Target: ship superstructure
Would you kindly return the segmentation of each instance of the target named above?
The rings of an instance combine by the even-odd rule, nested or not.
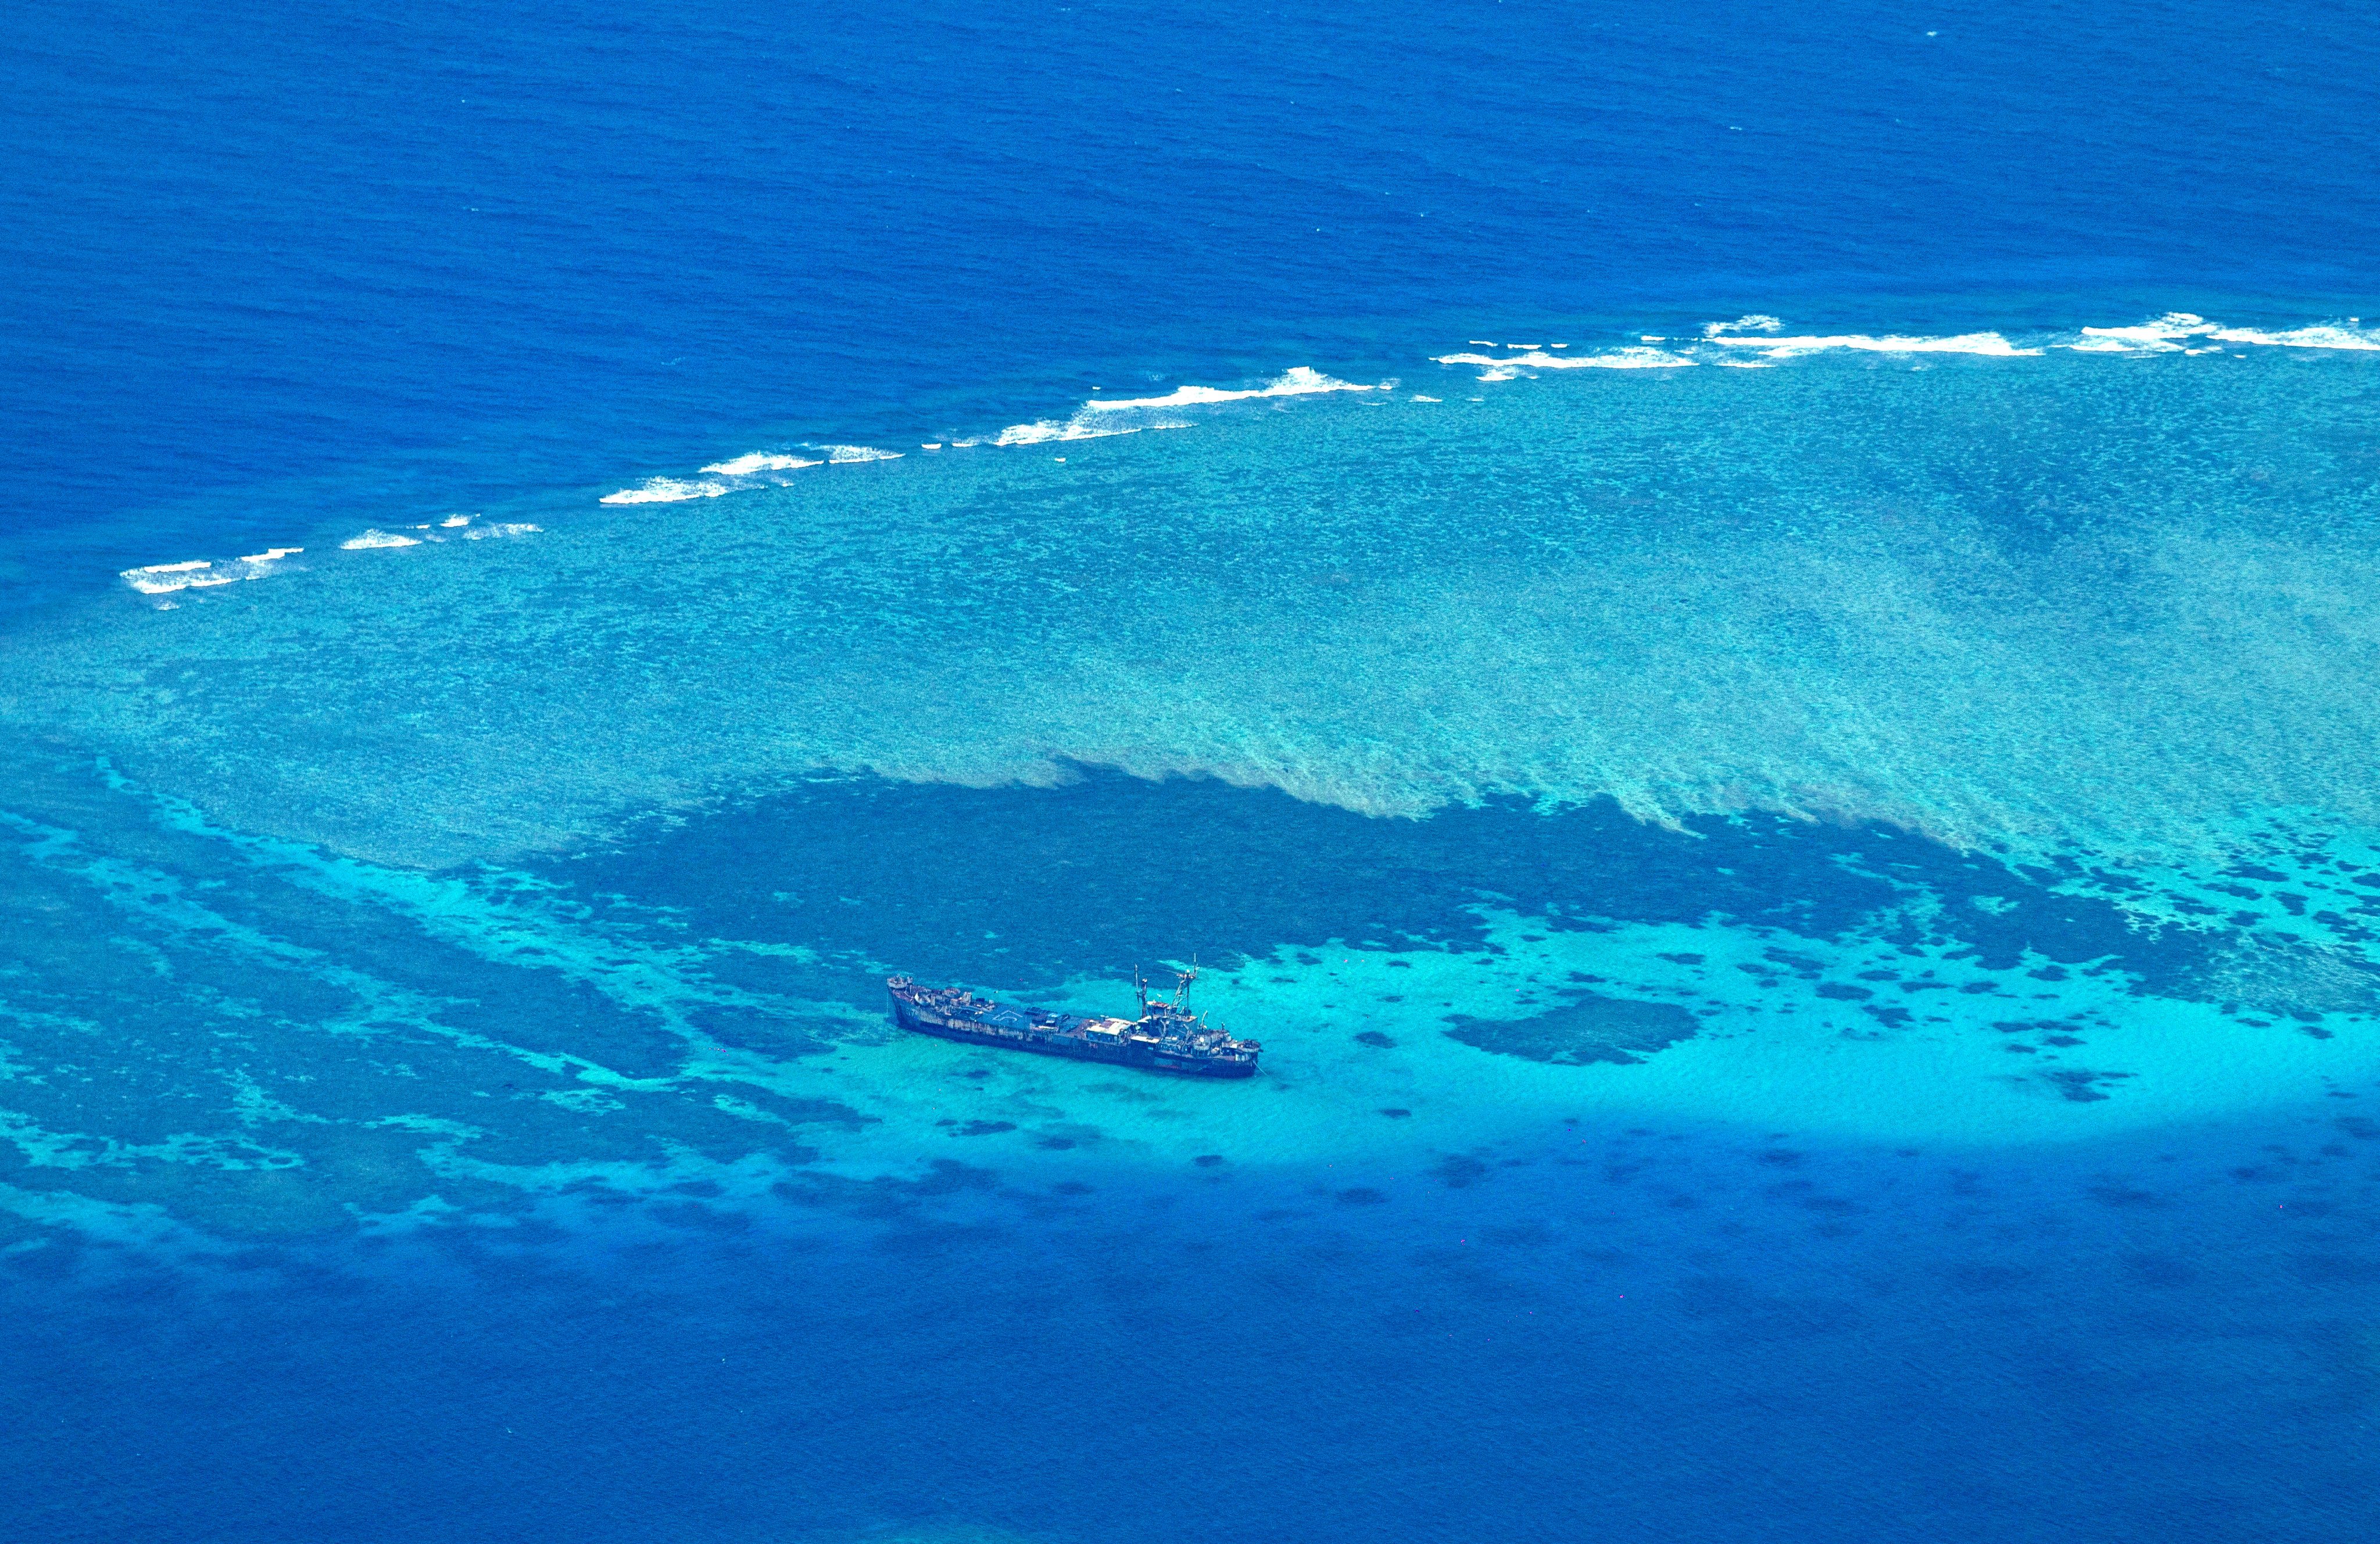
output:
[[[1260,1043],[1235,1039],[1184,1007],[1181,1000],[1198,972],[1181,971],[1172,998],[1153,998],[1136,975],[1141,1014],[1137,1020],[1070,1015],[999,1003],[961,988],[921,986],[904,975],[888,979],[892,1016],[901,1027],[953,1040],[1204,1076],[1247,1077],[1257,1072]]]

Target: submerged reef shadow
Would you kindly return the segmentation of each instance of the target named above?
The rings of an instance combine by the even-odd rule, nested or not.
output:
[[[1496,1019],[1448,1015],[1448,1036],[1477,1049],[1550,1064],[1585,1064],[1598,1063],[1633,1064],[1670,1045],[1692,1039],[1698,1029],[1694,1015],[1679,1005],[1581,993],[1565,1005],[1521,1019]]]
[[[1059,786],[967,787],[862,777],[821,779],[735,806],[653,820],[598,847],[527,866],[589,896],[624,895],[667,910],[685,929],[722,939],[791,939],[829,956],[864,958],[923,977],[1041,990],[1083,978],[1121,978],[1158,958],[1231,964],[1339,943],[1372,948],[1485,949],[1490,942],[1482,906],[1544,918],[1549,928],[1721,921],[1820,940],[1843,939],[1920,890],[1933,902],[1923,931],[1968,948],[1986,969],[2012,969],[2031,955],[2072,966],[2116,957],[2152,988],[2173,989],[2204,976],[2214,954],[2208,939],[2186,930],[2147,930],[2108,898],[2056,888],[2061,879],[1881,825],[1843,826],[1758,813],[1690,819],[1678,830],[1643,821],[1607,798],[1549,811],[1518,798],[1442,809],[1424,818],[1376,817],[1200,776],[1148,780],[1106,768],[1079,767]]]

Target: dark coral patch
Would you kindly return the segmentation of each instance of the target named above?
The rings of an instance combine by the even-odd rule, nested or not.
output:
[[[1448,1036],[1478,1049],[1545,1063],[1580,1064],[1598,1063],[1636,1064],[1646,1055],[1695,1036],[1698,1020],[1683,1007],[1580,992],[1567,1004],[1524,1019],[1487,1019],[1450,1015]]]
[[[1450,1188],[1466,1188],[1484,1177],[1488,1172],[1488,1165],[1478,1159],[1463,1155],[1453,1155],[1444,1159],[1434,1169],[1435,1175]]]

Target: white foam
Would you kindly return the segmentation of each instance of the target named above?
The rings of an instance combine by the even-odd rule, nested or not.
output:
[[[1942,353],[2009,358],[2039,356],[2045,350],[2035,347],[2020,347],[1997,332],[1985,332],[1937,337],[1854,334],[1749,337],[1712,334],[1709,340],[1718,345],[1755,348],[1771,359],[1839,350],[1902,354]]]
[[[515,537],[542,531],[542,527],[530,523],[490,523],[464,532],[465,540]]]
[[[1443,400],[1438,397],[1420,394],[1415,394],[1411,400],[1417,402],[1436,403]]]
[[[680,502],[720,496],[731,491],[727,483],[708,480],[700,480],[663,478],[653,478],[635,488],[621,490],[601,497],[599,504],[619,505]]]
[[[2380,330],[2362,328],[2358,318],[2274,332],[2250,328],[2226,327],[2192,313],[2172,312],[2144,323],[2122,327],[2084,327],[2080,330],[2083,341],[2060,346],[2078,352],[2180,352],[2193,354],[2221,351],[2214,345],[2224,343],[2258,346],[2380,352]]]
[[[2083,341],[2060,346],[2079,352],[2165,352],[2184,351],[2187,340],[2214,333],[2215,326],[2193,313],[2171,312],[2150,322],[2128,327],[2082,327],[2081,332]]]
[[[925,450],[1041,444],[1191,426],[1181,419],[1130,422],[1095,421],[1094,414],[1141,413],[1250,399],[1346,392],[1386,392],[1397,384],[1392,381],[1368,384],[1342,382],[1304,366],[1292,368],[1262,386],[1236,390],[1184,385],[1162,396],[1143,398],[1093,398],[1068,419],[1046,419],[1008,427],[993,437],[922,443]],[[641,484],[603,495],[599,503],[616,505],[682,502],[716,497],[757,485],[764,476],[827,464],[846,465],[897,459],[905,453],[856,444],[820,444],[807,447],[823,456],[823,460],[785,452],[752,452],[703,467],[703,479],[655,477]]]
[[[145,595],[169,595],[176,590],[209,590],[216,585],[235,585],[241,582],[239,574],[187,574],[179,578],[167,578],[164,580],[142,580],[134,577],[123,581]]]
[[[164,594],[184,590],[215,587],[264,577],[273,573],[280,561],[303,551],[300,547],[270,549],[227,561],[221,566],[208,560],[190,560],[170,564],[147,565],[122,571],[120,576],[131,589],[145,594]]]
[[[1135,434],[1146,429],[1184,429],[1192,426],[1185,421],[1172,420],[1138,424],[1098,424],[1088,421],[1086,414],[1079,413],[1070,420],[1045,419],[1027,424],[1010,426],[988,443],[1002,446],[1037,444]]]
[[[1706,338],[1718,339],[1730,334],[1747,333],[1777,334],[1782,330],[1782,322],[1779,318],[1762,313],[1751,313],[1740,317],[1732,322],[1707,323],[1703,330]]]
[[[130,588],[146,594],[161,594],[191,588],[203,588],[237,582],[240,575],[215,571],[212,564],[202,559],[179,563],[151,565],[122,571],[120,576]]]
[[[1183,386],[1163,396],[1125,399],[1097,398],[1085,404],[1085,411],[1110,411],[1179,407],[1260,398],[1282,397],[1346,392],[1367,392],[1387,389],[1387,383],[1356,383],[1337,380],[1311,368],[1303,366],[1292,368],[1274,380],[1259,387],[1233,390],[1199,386]]]
[[[142,590],[150,595],[164,595],[165,590],[186,590],[189,584],[215,565],[201,559],[192,559],[185,564],[152,564],[146,568],[128,568],[120,577],[135,590]]]
[[[468,526],[474,517],[458,514],[449,517],[439,524],[443,528],[454,529]]]
[[[765,472],[795,470],[823,464],[819,460],[784,453],[753,452],[701,468],[702,472],[733,477],[745,477]]]
[[[1087,401],[1070,419],[1047,419],[1010,426],[988,441],[952,441],[954,449],[983,444],[1003,446],[1042,444],[1191,427],[1188,419],[1145,416],[1168,410],[1247,400],[1338,393],[1366,393],[1390,391],[1397,383],[1356,383],[1338,380],[1308,367],[1293,367],[1262,386],[1232,390],[1195,385],[1180,387],[1161,396],[1136,398],[1094,398]]]
[[[1632,346],[1599,354],[1554,356],[1539,349],[1503,358],[1475,354],[1454,354],[1436,358],[1436,363],[1481,367],[1481,381],[1496,382],[1515,379],[1521,370],[1625,369],[1664,369],[1692,366],[1699,362],[1687,357],[1648,347]]]
[[[421,543],[418,538],[383,531],[374,528],[341,543],[341,549],[350,551],[407,547]]]
[[[2346,324],[2336,323],[2310,326],[2273,334],[2252,329],[2221,328],[2211,331],[2209,336],[2224,342],[2278,346],[2380,352],[2380,329],[2361,328],[2351,324],[2361,319],[2349,319]]]

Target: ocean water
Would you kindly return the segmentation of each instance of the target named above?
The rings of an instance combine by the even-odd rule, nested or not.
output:
[[[2341,1540],[2380,1521],[2380,721],[2378,51],[2347,6],[1439,8],[743,7],[12,12],[0,298],[0,1534],[12,1539],[765,1540]],[[1214,1086],[900,1037],[883,1013],[892,971],[1053,1007],[1126,1009],[1135,971],[1198,967],[1193,1003],[1266,1048],[1257,1079]]]

